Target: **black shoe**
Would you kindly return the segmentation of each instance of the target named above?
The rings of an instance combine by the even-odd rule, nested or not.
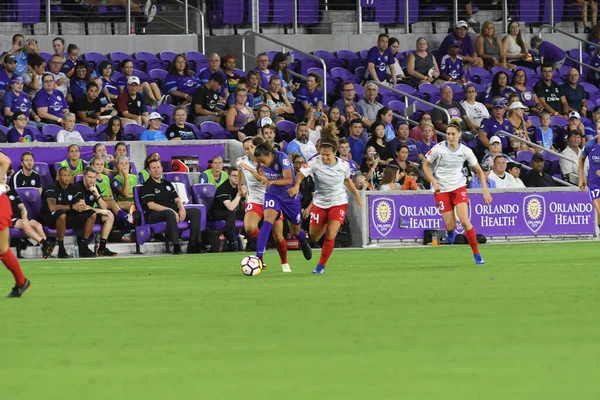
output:
[[[585,27],[584,29],[584,33],[591,33],[591,31],[592,31],[590,27]]]
[[[118,256],[118,253],[114,252],[113,252],[106,247],[103,249],[98,249],[97,254],[98,257],[114,257]]]
[[[41,249],[42,249],[43,258],[46,259],[47,259],[50,257],[54,250],[55,244],[46,240],[45,240],[43,244]]]
[[[80,246],[79,249],[79,257],[82,258],[95,258],[96,256],[97,255],[93,252],[95,251],[90,250],[88,246]]]
[[[202,244],[193,245],[189,245],[188,243],[187,253],[190,254],[203,254],[207,252]]]
[[[312,256],[312,250],[309,243],[308,238],[307,240],[301,241],[300,242],[304,258],[307,260],[311,260]]]
[[[230,252],[237,252],[238,250],[238,245],[237,241],[231,241],[233,242],[229,242],[228,245],[227,251]]]
[[[174,245],[173,248],[173,255],[180,255],[182,254],[182,250],[180,245]]]
[[[58,258],[65,259],[71,258],[71,256],[69,255],[64,247],[65,246],[60,246],[59,249],[58,254]]]
[[[28,290],[31,285],[31,282],[26,278],[24,285],[19,287],[15,286],[12,290],[8,295],[7,297],[12,298],[14,298],[21,297],[26,290]]]

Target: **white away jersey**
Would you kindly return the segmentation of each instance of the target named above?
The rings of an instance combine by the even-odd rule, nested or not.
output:
[[[446,141],[442,141],[430,149],[426,156],[427,160],[432,164],[432,172],[437,182],[441,188],[441,192],[451,192],[458,188],[466,185],[466,179],[463,174],[462,169],[464,163],[466,160],[471,167],[477,164],[477,160],[472,150],[460,143],[457,150],[453,151],[448,148]]]
[[[313,200],[313,204],[323,209],[348,203],[348,198],[343,181],[351,176],[351,169],[349,163],[336,157],[336,163],[331,166],[324,164],[320,155],[314,157],[299,170],[305,177],[312,176],[315,183],[315,192]]]
[[[248,171],[244,168],[240,167],[240,163],[244,163],[251,167],[256,172],[256,166],[246,155],[237,159],[236,164],[239,170],[243,172],[245,180],[245,183],[248,189],[248,196],[247,203],[254,203],[263,204],[266,187],[262,184]]]

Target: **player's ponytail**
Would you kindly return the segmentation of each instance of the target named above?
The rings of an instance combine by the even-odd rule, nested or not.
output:
[[[462,133],[461,123],[461,119],[457,118],[451,118],[449,123],[447,127],[451,127],[456,128],[459,134]]]
[[[339,138],[338,136],[339,130],[334,123],[330,123],[325,126],[321,129],[320,147],[328,147],[332,148],[334,152],[338,150],[339,144]]]
[[[248,140],[251,140],[253,145],[256,147],[257,146],[265,142],[264,138],[257,136],[253,136],[255,137],[248,137],[244,140],[243,144],[244,143]]]

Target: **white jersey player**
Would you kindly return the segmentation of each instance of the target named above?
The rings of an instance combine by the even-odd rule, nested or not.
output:
[[[476,264],[485,264],[479,252],[475,231],[469,220],[468,211],[468,197],[466,189],[466,179],[461,171],[465,160],[478,176],[482,185],[484,199],[487,204],[491,203],[492,199],[488,191],[484,174],[475,157],[472,150],[459,142],[461,135],[460,123],[451,122],[446,130],[447,140],[439,143],[429,150],[425,158],[423,167],[426,178],[431,184],[435,192],[434,197],[446,226],[448,242],[452,244],[454,240],[454,231],[456,227],[456,218],[457,214],[464,229],[467,240],[472,249]]]
[[[248,238],[248,245],[247,249],[252,250],[256,249],[256,240],[258,236],[259,230],[258,226],[263,217],[263,206],[266,187],[256,177],[257,171],[254,156],[255,145],[263,139],[248,137],[243,142],[243,147],[246,155],[237,159],[236,165],[243,173],[239,181],[239,186],[243,185],[245,180],[248,191],[248,200],[245,209],[244,228]],[[287,259],[287,243],[283,236],[283,215],[280,215],[278,219],[274,223],[272,232],[276,247],[280,256],[283,272],[291,272],[291,268]],[[267,267],[263,262],[263,268]]]
[[[296,184],[287,191],[290,196],[297,196],[302,181],[305,177],[312,176],[315,183],[315,190],[311,212],[309,233],[311,241],[316,242],[325,234],[325,239],[323,244],[319,262],[312,274],[324,274],[326,264],[334,248],[336,236],[345,219],[348,205],[348,198],[345,188],[352,192],[360,210],[361,207],[361,198],[352,181],[350,165],[345,161],[335,156],[337,149],[337,137],[329,134],[326,138],[322,136],[318,155],[314,157],[302,167],[296,176]]]

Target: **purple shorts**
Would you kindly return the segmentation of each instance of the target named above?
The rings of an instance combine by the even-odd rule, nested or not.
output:
[[[596,186],[590,186],[589,189],[589,195],[592,202],[596,200],[596,199],[600,199],[600,187]]]
[[[279,212],[283,212],[284,217],[288,220],[294,225],[298,225],[302,222],[300,200],[295,198],[290,197],[284,200],[266,193],[264,200],[264,210],[271,209],[275,210]]]

